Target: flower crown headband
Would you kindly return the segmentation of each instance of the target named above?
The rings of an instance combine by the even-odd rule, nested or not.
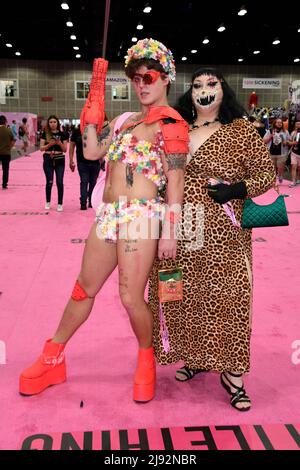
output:
[[[167,74],[168,74],[171,81],[174,81],[176,76],[175,63],[173,57],[172,52],[168,49],[160,42],[151,38],[150,39],[146,39],[140,40],[132,47],[128,49],[127,54],[125,58],[125,69],[127,66],[131,59],[143,59],[143,58],[156,60],[160,63]]]

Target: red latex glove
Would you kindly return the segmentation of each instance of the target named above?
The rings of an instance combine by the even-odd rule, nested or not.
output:
[[[105,84],[106,76],[108,65],[108,61],[102,58],[94,59],[92,77],[88,97],[80,116],[80,128],[82,134],[87,124],[93,124],[97,126],[97,134],[100,134],[103,125],[105,114]]]

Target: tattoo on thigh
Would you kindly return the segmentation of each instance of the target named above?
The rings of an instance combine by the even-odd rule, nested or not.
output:
[[[119,289],[121,294],[126,293],[128,289],[128,276],[125,275],[124,270],[123,268],[120,268],[119,273]]]
[[[128,289],[128,284],[126,283],[119,282],[119,287],[122,288]]]
[[[126,244],[125,249],[125,253],[129,253],[136,252],[139,250],[131,245],[137,243],[137,239],[128,239],[126,240],[125,241]]]
[[[181,169],[185,170],[187,155],[185,154],[167,154],[166,157],[166,161],[168,165],[168,171],[173,170]]]
[[[137,248],[133,248],[129,246],[131,245],[126,245],[125,248],[125,253],[130,253],[137,252],[138,250]]]
[[[127,282],[128,280],[128,276],[124,275],[123,273],[123,269],[121,269],[119,275],[120,273],[120,278],[122,281],[123,283],[123,280]]]

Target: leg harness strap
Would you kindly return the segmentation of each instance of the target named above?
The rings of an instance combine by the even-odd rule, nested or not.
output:
[[[89,297],[88,295],[79,283],[79,281],[77,280],[73,289],[72,293],[71,298],[76,301],[81,301],[86,299],[87,298],[95,298],[93,297]]]

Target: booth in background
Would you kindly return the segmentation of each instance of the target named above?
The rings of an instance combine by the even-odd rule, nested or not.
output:
[[[29,137],[30,145],[36,145],[37,122],[37,116],[38,115],[29,113],[23,112],[4,112],[0,114],[2,114],[6,116],[8,125],[11,127],[13,119],[14,120],[16,121],[17,133],[19,128],[19,127],[22,123],[22,118],[27,118],[27,126],[29,133]]]

